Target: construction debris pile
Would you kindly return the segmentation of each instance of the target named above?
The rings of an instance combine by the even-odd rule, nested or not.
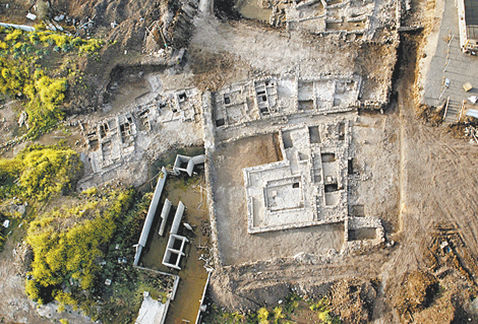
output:
[[[478,128],[474,126],[470,125],[466,127],[465,126],[464,134],[468,139],[469,137],[469,142],[472,144],[478,144]]]

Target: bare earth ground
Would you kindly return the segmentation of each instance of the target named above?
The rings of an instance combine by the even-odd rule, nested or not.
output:
[[[195,33],[191,41],[191,46],[206,49],[212,53],[230,53],[248,63],[254,68],[267,74],[277,74],[297,72],[305,76],[312,76],[320,72],[327,72],[340,70],[344,72],[351,71],[353,67],[349,63],[352,58],[341,55],[333,55],[334,52],[339,51],[340,44],[332,44],[322,47],[295,35],[288,36],[285,32],[281,33],[275,30],[264,30],[255,26],[249,26],[240,22],[232,23],[225,23],[211,17],[212,18],[197,20]],[[327,66],[321,65],[320,62],[327,62]]]
[[[257,25],[237,21],[229,22],[223,22],[212,17],[197,17],[195,23],[195,29],[190,46],[192,50],[205,49],[211,54],[224,56],[227,63],[232,57],[235,62],[232,67],[228,64],[225,70],[219,72],[223,80],[223,74],[231,78],[227,83],[236,82],[247,73],[254,75],[274,75],[295,74],[304,78],[311,78],[321,74],[333,73],[337,74],[358,73],[366,80],[363,91],[363,100],[372,99],[384,96],[395,62],[394,45],[388,43],[384,44],[376,43],[361,46],[357,44],[345,42],[334,36],[324,38],[292,32],[262,28]],[[209,77],[218,78],[217,73],[212,73]],[[239,73],[238,68],[242,67],[245,72]],[[237,72],[231,75],[230,71]]]
[[[263,135],[255,137],[242,139],[236,142],[220,147],[216,153],[216,167],[218,171],[217,178],[218,187],[216,192],[217,202],[217,208],[220,214],[217,218],[219,248],[225,265],[267,260],[280,257],[291,257],[301,252],[313,253],[319,251],[326,253],[329,249],[339,250],[343,242],[343,225],[324,226],[279,232],[266,233],[251,235],[247,234],[247,214],[243,175],[242,168],[274,162],[282,159],[275,135]]]
[[[357,158],[354,163],[360,183],[350,192],[353,204],[364,205],[364,213],[382,218],[389,238],[397,242],[394,247],[387,248],[383,246],[367,253],[342,257],[316,257],[291,259],[298,251],[303,252],[305,243],[312,241],[335,245],[335,236],[313,228],[295,232],[289,230],[290,239],[302,243],[295,245],[283,244],[283,240],[273,233],[245,241],[245,207],[243,203],[242,168],[280,159],[269,136],[246,139],[220,148],[216,155],[220,180],[227,185],[218,189],[218,204],[225,204],[229,201],[239,201],[236,207],[225,207],[229,214],[244,215],[219,225],[219,247],[225,250],[225,263],[231,265],[224,269],[218,268],[212,281],[211,294],[216,300],[229,306],[242,307],[258,307],[260,303],[272,304],[289,292],[292,285],[307,294],[325,293],[331,282],[351,278],[377,281],[377,296],[372,307],[372,321],[376,323],[395,323],[400,321],[393,304],[404,274],[417,269],[434,271],[429,259],[439,259],[429,245],[440,224],[451,224],[464,244],[453,249],[459,261],[457,268],[447,265],[450,271],[439,275],[440,285],[446,289],[429,308],[414,315],[416,323],[435,323],[447,320],[440,313],[457,296],[466,296],[470,286],[476,286],[478,247],[478,207],[476,162],[478,155],[478,148],[458,139],[452,138],[446,130],[425,125],[416,118],[413,86],[415,79],[415,47],[405,45],[399,67],[400,73],[394,89],[398,92],[398,99],[386,115],[361,115],[354,127],[357,140],[354,145]],[[367,72],[375,82],[379,82],[390,61],[382,62],[377,56],[388,51],[386,47],[362,49],[361,57],[335,54],[344,49],[339,42],[326,47],[312,41],[239,23],[226,23],[211,19],[199,25],[191,45],[190,62],[184,78],[165,74],[163,85],[174,89],[207,82],[211,89],[254,75],[296,73],[306,77],[321,72]],[[13,246],[7,246],[0,260],[0,290],[5,298],[0,298],[0,315],[11,321],[42,323],[34,308],[23,292],[23,279],[14,264]],[[144,164],[137,162],[140,167],[119,171],[118,176],[127,177],[128,173],[147,174]],[[153,145],[158,151],[168,149],[162,143],[171,139],[154,138]],[[472,322],[478,322],[477,310],[466,304]],[[412,1],[412,5],[429,6],[433,1]],[[263,261],[243,266],[237,264],[247,260]],[[420,38],[402,39],[411,45]],[[314,243],[305,247],[311,250],[320,249]],[[285,255],[290,259],[264,260]],[[86,319],[77,316],[73,322],[78,323]],[[165,129],[165,134],[174,133],[174,129]],[[247,156],[248,160],[241,159],[241,155]],[[366,180],[370,175],[374,181]]]
[[[424,242],[429,242],[431,234],[437,229],[436,224],[455,224],[464,241],[466,251],[472,255],[475,260],[478,252],[477,238],[478,230],[478,219],[476,213],[478,201],[475,188],[478,182],[478,176],[474,170],[478,153],[478,147],[469,145],[463,140],[453,138],[444,128],[431,127],[420,123],[416,118],[415,111],[412,101],[413,94],[408,86],[410,81],[414,77],[412,69],[404,69],[403,78],[398,82],[401,128],[402,158],[401,162],[402,174],[401,180],[402,194],[402,207],[401,211],[403,227],[400,234],[403,245],[392,258],[390,264],[384,268],[395,267],[397,274],[422,267],[425,262]],[[473,263],[467,265],[473,268]],[[386,270],[384,276],[388,274]]]
[[[352,129],[352,147],[354,151],[354,175],[351,181],[351,188],[349,196],[349,205],[353,207],[348,212],[355,213],[353,206],[363,206],[363,215],[355,216],[374,216],[380,218],[387,233],[396,232],[399,228],[399,179],[400,175],[399,162],[400,157],[399,150],[400,123],[398,119],[398,114],[396,109],[384,115],[374,114],[361,114]]]
[[[468,297],[458,297],[476,285],[475,281],[477,249],[478,220],[476,216],[477,204],[476,188],[478,176],[474,170],[478,153],[478,148],[450,136],[445,129],[428,126],[416,119],[412,85],[415,78],[414,38],[405,40],[407,45],[402,52],[401,72],[396,87],[398,94],[398,115],[392,112],[389,117],[397,119],[396,123],[383,121],[380,117],[367,116],[368,124],[374,126],[386,125],[388,130],[384,138],[400,144],[399,179],[391,173],[387,177],[384,171],[383,182],[399,185],[400,216],[399,223],[390,222],[389,227],[398,232],[389,237],[398,242],[394,248],[381,248],[375,252],[338,259],[320,260],[297,260],[292,264],[277,261],[234,267],[218,273],[212,291],[214,296],[226,304],[256,307],[259,300],[269,304],[275,303],[282,297],[272,298],[288,292],[291,285],[309,294],[323,290],[323,285],[336,280],[353,278],[376,279],[379,284],[371,318],[376,323],[400,322],[399,316],[394,310],[394,302],[404,274],[418,269],[432,271],[437,268],[431,266],[430,260],[438,257],[435,251],[430,250],[430,243],[437,233],[439,224],[453,224],[458,234],[462,236],[463,246],[458,246],[453,250],[461,265],[444,267],[449,271],[440,275],[442,287],[446,287],[445,293],[436,299],[430,307],[413,315],[418,323],[434,323],[447,320],[439,314],[444,308],[454,304],[453,300],[463,299],[464,307],[468,310],[467,319],[473,321],[478,313],[476,307],[470,306]],[[382,153],[389,154],[391,144],[385,144]],[[396,209],[391,203],[391,213]],[[454,316],[453,310],[448,315]],[[369,195],[374,198],[375,192]],[[383,197],[388,197],[384,191]],[[252,299],[244,296],[254,296]],[[367,150],[366,145],[361,148]],[[400,130],[394,133],[393,129]]]

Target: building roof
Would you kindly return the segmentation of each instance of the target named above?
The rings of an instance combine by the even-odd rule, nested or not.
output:
[[[465,18],[467,38],[469,39],[478,40],[478,0],[465,0]]]

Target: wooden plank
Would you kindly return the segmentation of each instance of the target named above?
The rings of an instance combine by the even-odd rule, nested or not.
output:
[[[445,109],[443,119],[444,120],[446,119],[449,105],[450,100],[450,96],[449,95],[446,102]]]

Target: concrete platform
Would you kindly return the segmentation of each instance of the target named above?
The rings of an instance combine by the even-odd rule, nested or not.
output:
[[[469,55],[463,53],[460,47],[460,42],[458,20],[458,12],[454,1],[445,1],[442,21],[437,35],[429,37],[429,43],[432,37],[437,37],[437,42],[433,53],[427,53],[427,55],[433,55],[423,82],[424,88],[421,101],[427,105],[437,107],[443,105],[446,101],[450,96],[449,106],[445,120],[447,122],[455,122],[459,115],[463,100],[473,95],[478,95],[478,81],[475,74],[478,70],[478,57]],[[471,91],[467,92],[463,89],[463,83],[470,82],[474,87]],[[448,88],[444,83],[449,83]],[[445,82],[447,78],[450,82]]]

